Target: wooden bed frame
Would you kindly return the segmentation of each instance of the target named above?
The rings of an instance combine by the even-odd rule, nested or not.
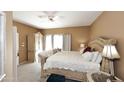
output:
[[[86,78],[87,74],[86,76],[87,73],[85,72],[80,72],[68,70],[55,68],[54,69],[50,69],[44,70],[43,68],[45,61],[44,61],[42,62],[41,63],[41,77],[45,77],[51,74],[51,73],[63,75],[66,77],[71,79],[83,81],[86,80],[87,76]],[[104,45],[109,44],[114,44],[115,45],[116,44],[116,40],[114,39],[108,39],[102,38],[98,38],[94,40],[90,42],[89,42],[88,46],[89,46],[100,52],[102,52]],[[103,61],[102,59],[100,70],[104,72],[110,73],[109,64],[108,60],[105,60],[103,57]]]

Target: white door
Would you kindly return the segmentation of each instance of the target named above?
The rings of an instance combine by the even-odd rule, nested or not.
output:
[[[16,55],[17,53],[16,57],[17,67],[19,64],[19,33],[16,33]]]
[[[17,80],[17,67],[19,64],[19,34],[17,32],[17,27],[14,26],[13,29],[13,40],[14,42],[13,49],[14,47],[13,52],[13,58],[14,66],[13,64],[14,69],[13,67],[14,76],[14,79]]]

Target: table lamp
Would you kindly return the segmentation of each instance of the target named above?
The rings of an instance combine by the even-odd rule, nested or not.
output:
[[[103,49],[102,55],[104,55],[102,56],[110,60],[110,68],[111,76],[115,77],[114,76],[114,68],[113,63],[115,59],[119,59],[120,57],[119,53],[118,53],[116,48],[115,45],[105,45]]]

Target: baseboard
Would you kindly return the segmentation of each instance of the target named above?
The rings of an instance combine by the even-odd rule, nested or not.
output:
[[[20,63],[19,63],[18,67],[20,65],[32,63],[35,63],[35,61],[32,62],[28,61],[24,61]]]
[[[11,77],[6,77],[1,81],[6,82],[16,82],[17,80],[15,78]]]

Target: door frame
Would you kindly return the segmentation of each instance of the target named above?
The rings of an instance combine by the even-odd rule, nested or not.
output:
[[[4,44],[3,42],[2,46],[4,48],[2,52],[3,52],[2,61],[3,59],[2,64],[2,68],[1,66],[2,70],[2,75],[0,77],[0,81],[2,81],[6,75],[5,72],[5,59],[6,47],[5,49],[6,43],[6,14],[4,12],[0,12],[0,15],[2,18],[3,23],[1,27],[1,30],[4,30],[2,31],[3,33]]]
[[[17,73],[18,75],[17,71],[17,67],[19,63],[19,58],[17,59],[18,54],[19,50],[19,44],[18,44],[17,43],[17,36],[18,32],[17,31],[17,27],[15,26],[13,26],[13,73],[14,81],[17,81]],[[19,43],[19,36],[18,38],[18,43]],[[17,45],[18,45],[18,51],[17,50]],[[18,62],[17,63],[17,61],[18,61]]]

